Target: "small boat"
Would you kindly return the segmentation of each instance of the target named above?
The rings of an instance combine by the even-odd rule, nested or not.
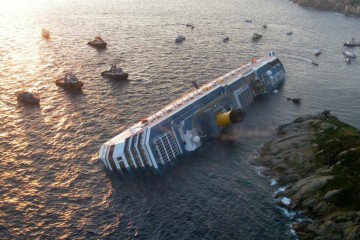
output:
[[[300,104],[301,102],[300,98],[287,98],[288,101],[291,101],[295,104]]]
[[[227,36],[226,35],[223,39],[223,42],[228,42],[229,41],[229,37]]]
[[[255,41],[260,40],[258,39],[262,38],[262,34],[256,33],[254,33],[252,37],[252,40]]]
[[[356,58],[356,56],[355,52],[350,51],[347,51],[343,52],[344,55],[351,58]]]
[[[351,63],[351,59],[350,58],[346,58],[346,60],[345,60],[348,64]]]
[[[55,81],[56,85],[60,86],[66,89],[73,90],[81,90],[81,89],[83,86],[83,82],[78,80],[75,73],[71,71],[65,74],[64,78],[62,78]]]
[[[123,72],[122,68],[117,67],[114,63],[112,66],[111,64],[109,71],[103,71],[101,74],[101,76],[107,77],[112,79],[121,80],[127,80],[129,75],[128,73]]]
[[[314,51],[314,55],[317,56],[319,56],[321,54],[321,50],[319,49],[315,49]]]
[[[263,26],[263,29],[266,29],[267,27],[267,25],[265,23]]]
[[[18,100],[24,102],[24,103],[33,104],[39,104],[40,100],[40,96],[38,94],[26,91],[21,92],[16,94]]]
[[[313,60],[312,59],[311,63],[316,66],[320,65],[319,64]]]
[[[50,31],[46,29],[42,29],[41,33],[43,38],[46,39],[50,39]]]
[[[99,49],[103,49],[106,48],[107,44],[101,37],[99,34],[98,36],[96,36],[94,40],[89,42],[88,41],[88,45],[92,46]]]
[[[289,32],[285,33],[289,36],[293,34],[291,31]]]
[[[245,22],[250,23],[252,22],[252,20],[246,19]]]
[[[175,41],[176,43],[180,43],[184,41],[185,39],[185,37],[181,35],[180,35],[176,37]]]
[[[191,27],[189,28],[193,29],[196,27],[194,25],[188,23],[187,25],[186,23],[186,27]]]
[[[353,37],[351,40],[344,43],[344,46],[351,47],[360,46],[360,42],[355,42],[355,40]]]

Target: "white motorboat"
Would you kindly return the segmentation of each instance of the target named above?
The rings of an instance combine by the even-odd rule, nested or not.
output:
[[[347,51],[343,52],[344,55],[351,58],[356,58],[356,56],[355,52],[350,51]]]

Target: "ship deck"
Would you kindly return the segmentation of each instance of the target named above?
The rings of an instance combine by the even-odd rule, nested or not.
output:
[[[240,67],[228,73],[201,86],[197,89],[192,90],[179,98],[168,104],[157,112],[143,119],[118,135],[108,141],[108,142],[113,144],[118,142],[123,141],[127,138],[135,134],[142,132],[145,128],[154,126],[170,116],[174,114],[190,104],[196,101],[207,93],[212,91],[221,86],[229,85],[245,75],[254,68],[257,68],[263,65],[265,60],[266,63],[272,59],[276,59],[276,56],[266,56],[262,58],[257,60],[253,58],[252,62],[245,64],[241,64]]]

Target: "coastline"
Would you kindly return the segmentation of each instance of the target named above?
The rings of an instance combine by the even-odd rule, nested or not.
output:
[[[294,3],[304,7],[308,7],[320,10],[331,11],[339,12],[348,15],[360,16],[360,2],[359,2],[352,0],[337,0],[339,1],[333,0],[290,0]]]
[[[257,156],[250,159],[250,163],[254,165],[260,173],[273,179],[272,185],[277,184],[280,188],[274,196],[277,205],[291,212],[293,222],[292,226],[297,236],[301,239],[360,239],[360,197],[359,193],[360,185],[360,131],[340,121],[327,110],[322,113],[317,115],[308,115],[295,119],[292,123],[279,126],[275,131],[274,138],[263,145]]]

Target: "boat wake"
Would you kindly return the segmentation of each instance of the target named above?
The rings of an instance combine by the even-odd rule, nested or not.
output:
[[[296,59],[309,62],[310,62],[311,64],[312,60],[301,56],[289,55],[287,56],[294,59]]]

